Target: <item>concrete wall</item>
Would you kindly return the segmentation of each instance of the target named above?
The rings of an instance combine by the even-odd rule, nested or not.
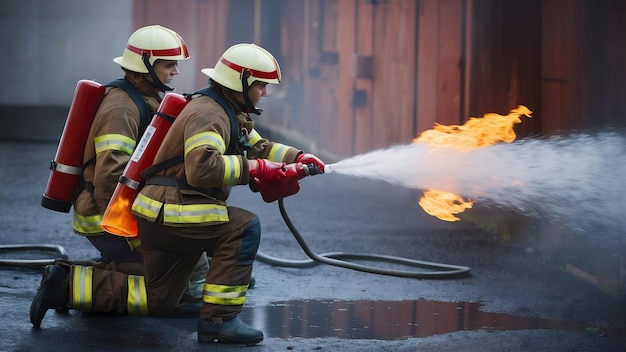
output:
[[[0,87],[0,134],[0,140],[38,140],[58,142],[77,82],[82,79],[91,79],[104,84],[123,75],[123,70],[111,60],[122,54],[128,38],[135,29],[133,25],[133,0],[0,0],[0,7],[0,66],[3,72]],[[173,86],[180,92],[188,92],[195,88],[193,67],[188,60],[180,65],[181,73]]]
[[[0,55],[0,65],[3,69],[2,95],[0,93],[0,105],[69,105],[77,81],[81,79],[93,79],[102,82],[121,76],[123,71],[111,60],[116,56],[121,55],[128,37],[132,32],[132,0],[2,0],[0,4],[0,45],[3,49],[3,55]]]

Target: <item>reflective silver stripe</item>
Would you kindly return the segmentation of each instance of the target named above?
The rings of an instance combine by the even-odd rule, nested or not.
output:
[[[57,171],[63,173],[74,175],[78,175],[82,174],[82,167],[77,167],[64,164],[54,161],[51,164],[50,169],[53,171]]]
[[[134,315],[147,315],[148,311],[147,306],[147,297],[144,278],[143,276],[132,275],[128,275],[128,286],[127,309],[129,314]]]
[[[217,298],[228,298],[232,299],[242,297],[243,297],[247,294],[244,292],[205,292],[206,296],[211,296]]]
[[[80,267],[79,278],[80,285],[79,286],[79,290],[76,292],[79,292],[79,296],[81,299],[81,301],[84,301],[85,297],[85,287],[87,283],[86,277],[88,273],[86,273],[89,269],[93,270],[90,266],[89,268],[85,267]]]
[[[141,193],[139,193],[134,201],[132,206],[132,210],[138,213],[146,216],[151,219],[156,219],[163,205],[163,203],[152,199],[146,196]]]
[[[107,135],[99,136],[94,138],[95,147],[97,155],[107,150],[115,150],[124,152],[129,155],[133,154],[136,143],[135,139],[119,134],[109,134]]]
[[[76,232],[84,234],[90,234],[101,233],[105,230],[101,227],[102,215],[98,214],[93,215],[89,216],[84,216],[77,214],[74,210],[73,217],[73,228]]]
[[[210,131],[211,132],[205,132],[199,133],[189,138],[185,142],[185,146],[184,155],[186,155],[192,150],[197,147],[202,146],[208,145],[216,150],[221,154],[225,153],[226,149],[223,139],[218,133]]]
[[[82,266],[76,265],[74,267],[72,281],[73,281],[72,294],[72,307],[84,311],[91,311],[92,301],[93,267],[89,266]]]
[[[205,303],[222,305],[243,305],[246,300],[246,292],[248,288],[248,285],[234,286],[229,286],[204,283],[203,300]]]
[[[271,161],[278,162],[283,162],[283,160],[289,149],[289,147],[280,143],[274,143],[274,144],[271,149],[267,159]]]
[[[191,204],[187,205],[177,204],[165,204],[163,208],[164,218],[164,223],[199,223],[222,222],[228,222],[228,211],[226,206],[215,204]]]
[[[261,141],[262,137],[254,128],[248,135],[248,141],[253,147],[260,139]]]
[[[224,164],[224,173],[223,186],[231,186],[237,184],[240,178],[241,174],[241,169],[238,156],[234,155],[223,155],[222,157]]]

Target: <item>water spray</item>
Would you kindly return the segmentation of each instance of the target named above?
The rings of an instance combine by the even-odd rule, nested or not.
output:
[[[623,131],[608,130],[599,132],[575,133],[538,138],[519,139],[511,143],[501,143],[465,152],[447,148],[434,148],[424,143],[398,145],[355,156],[328,166],[334,173],[377,180],[421,191],[434,189],[458,194],[488,208],[510,211],[549,222],[581,238],[606,247],[623,246],[626,242],[623,230],[626,226],[626,188],[623,184],[626,173],[626,135]]]

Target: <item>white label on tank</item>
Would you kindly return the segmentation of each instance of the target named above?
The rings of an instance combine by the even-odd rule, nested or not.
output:
[[[133,153],[131,157],[131,161],[137,163],[143,154],[153,135],[156,130],[155,126],[149,125],[146,129],[142,137]]]

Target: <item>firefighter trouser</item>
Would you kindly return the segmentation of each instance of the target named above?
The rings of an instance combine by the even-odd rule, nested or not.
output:
[[[70,303],[69,307],[84,312],[94,312],[139,315],[149,315],[147,292],[144,275],[144,264],[135,262],[121,263],[113,262],[107,263],[101,261],[83,265],[70,265]],[[206,255],[202,252],[200,257],[192,266],[192,270],[196,274],[206,273],[208,266]],[[185,282],[184,289],[187,301],[192,301],[195,297],[190,297],[191,293],[187,289],[189,282]]]
[[[84,312],[96,312],[138,315],[148,315],[149,311],[144,277],[140,275],[133,275],[126,272],[141,271],[141,263],[106,264],[102,263],[95,263],[91,265],[70,265],[70,301],[69,307]],[[130,266],[140,266],[134,268]]]
[[[222,225],[187,228],[165,226],[138,218],[138,228],[142,241],[150,315],[158,316],[170,314],[174,310],[184,291],[196,263],[203,252],[212,257],[204,285],[203,300],[200,317],[206,319],[214,317],[228,318],[239,314],[246,299],[246,294],[252,271],[252,265],[259,247],[261,227],[256,215],[240,208],[228,207],[230,222]]]

